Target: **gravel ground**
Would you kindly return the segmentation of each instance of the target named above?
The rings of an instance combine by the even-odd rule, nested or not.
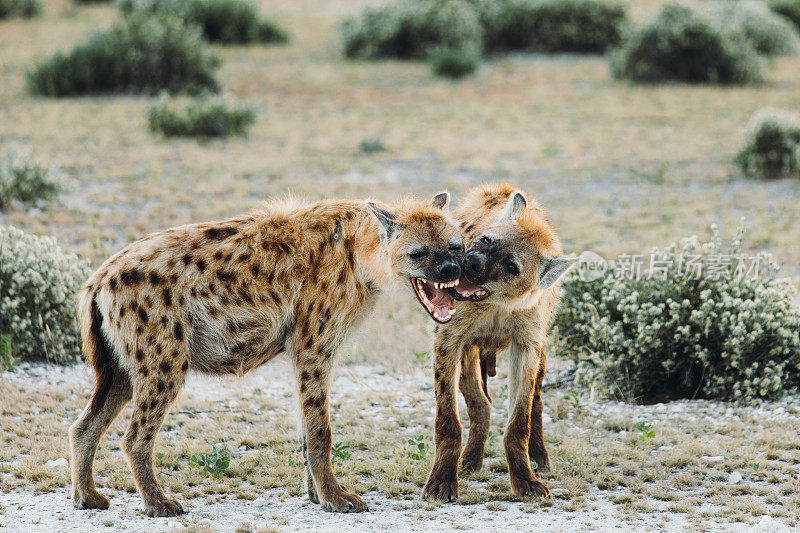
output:
[[[183,502],[188,514],[178,518],[146,518],[141,511],[141,502],[138,494],[102,489],[112,500],[111,509],[103,511],[79,511],[72,508],[67,487],[48,493],[14,490],[0,494],[0,528],[9,531],[166,531],[205,526],[214,531],[276,530],[281,531],[449,531],[453,529],[490,529],[494,531],[597,530],[698,530],[698,524],[687,519],[687,515],[668,511],[664,502],[648,501],[654,511],[626,519],[605,492],[595,489],[589,491],[589,507],[567,513],[557,507],[532,509],[526,502],[494,502],[490,505],[430,505],[417,499],[409,500],[390,499],[376,491],[365,494],[371,508],[369,513],[349,516],[327,513],[304,497],[291,496],[282,489],[265,490],[253,502],[227,498],[211,503],[205,497]],[[735,407],[708,401],[683,401],[645,406],[636,406],[615,402],[587,402],[588,416],[597,417],[597,423],[614,416],[633,416],[659,421],[676,415],[713,430],[716,425],[739,417],[746,411],[765,419],[782,420],[796,426],[800,396],[790,396],[782,401],[753,408]],[[183,393],[185,397],[203,400],[227,399],[228,406],[242,404],[253,389],[258,386],[268,397],[293,405],[292,384],[274,379],[275,374],[287,375],[287,363],[280,361],[266,366],[241,379],[224,379],[191,376]],[[431,388],[430,377],[422,370],[403,375],[396,375],[370,364],[350,364],[339,368],[333,390],[333,401],[362,396],[368,391],[404,390],[417,392]],[[29,389],[72,387],[88,389],[94,377],[84,366],[64,367],[24,364],[12,373],[0,374],[0,379],[22,384]],[[783,521],[764,515],[751,523],[713,524],[710,529],[737,531],[791,531]],[[48,465],[54,469],[67,468],[66,458],[54,457]],[[495,405],[495,416],[505,416],[504,406]],[[412,407],[433,411],[432,403]],[[545,413],[545,432],[552,416]]]

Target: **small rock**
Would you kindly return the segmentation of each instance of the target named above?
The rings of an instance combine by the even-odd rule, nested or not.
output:
[[[166,525],[167,531],[169,531],[177,529],[184,529],[184,527],[180,522],[172,520],[169,520]]]
[[[720,463],[724,461],[724,456],[702,456],[701,459],[706,462],[711,463]]]
[[[782,533],[791,531],[788,526],[769,516],[765,515],[756,525],[750,527],[747,531],[762,533]]]
[[[55,470],[64,467],[68,466],[68,460],[65,458],[59,458],[54,460],[49,460],[45,463],[48,468]]]
[[[551,494],[554,498],[564,499],[568,499],[571,495],[570,491],[568,489],[560,488],[554,488],[550,490]]]
[[[737,471],[733,471],[728,477],[728,483],[731,484],[736,484],[740,483],[743,479],[742,475]]]

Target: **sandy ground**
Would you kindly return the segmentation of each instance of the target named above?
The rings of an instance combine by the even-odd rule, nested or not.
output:
[[[430,505],[415,498],[411,500],[388,499],[378,491],[366,493],[371,512],[355,515],[341,515],[326,512],[303,496],[294,498],[282,489],[263,491],[254,502],[225,498],[213,503],[199,497],[183,503],[187,514],[179,518],[149,518],[143,515],[139,495],[102,489],[112,500],[111,508],[104,511],[80,511],[72,508],[67,487],[46,494],[16,490],[0,494],[0,531],[168,531],[203,526],[215,531],[449,531],[455,529],[488,529],[493,531],[652,530],[698,530],[698,522],[690,522],[684,514],[668,511],[663,503],[651,500],[652,512],[626,520],[607,493],[592,488],[589,507],[568,513],[556,507],[534,509],[524,502],[494,502],[491,508],[485,505]],[[241,379],[221,379],[191,376],[183,395],[198,400],[223,399],[234,406],[257,386],[266,395],[294,406],[292,384],[273,378],[286,373],[285,362],[279,360]],[[364,395],[365,391],[388,390],[417,391],[431,389],[431,380],[422,368],[409,374],[397,375],[368,364],[350,364],[339,368],[333,390],[333,401]],[[718,421],[741,414],[741,409],[703,401],[684,401],[648,406],[632,406],[615,402],[592,402],[587,405],[591,417],[631,412],[657,420],[662,417],[680,414],[707,425],[714,417]],[[23,364],[13,373],[0,374],[1,379],[23,384],[31,389],[71,386],[89,387],[93,378],[84,366],[63,367]],[[764,516],[752,523],[709,524],[709,529],[736,531],[791,531],[780,519]],[[790,397],[777,404],[761,407],[765,416],[783,418],[796,425],[796,416],[791,414],[800,402],[800,397]],[[68,468],[62,458],[53,458],[53,468]],[[494,416],[505,416],[505,406],[496,405]],[[432,403],[412,407],[433,411]],[[545,432],[551,417],[545,413]]]

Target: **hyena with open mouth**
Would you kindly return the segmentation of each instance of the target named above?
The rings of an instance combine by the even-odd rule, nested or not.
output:
[[[277,200],[263,210],[229,220],[183,226],[148,235],[110,258],[90,277],[80,296],[80,316],[84,354],[97,373],[96,389],[87,407],[70,429],[73,498],[76,508],[107,508],[110,502],[96,490],[91,467],[99,440],[123,407],[132,399],[133,415],[122,443],[148,516],[168,516],[183,513],[180,503],[166,497],[153,472],[152,455],[155,437],[189,370],[210,374],[243,374],[286,352],[294,364],[302,416],[302,446],[306,461],[306,477],[309,499],[331,511],[365,511],[368,504],[360,497],[342,489],[331,470],[331,431],[329,415],[329,392],[334,356],[348,332],[364,319],[381,290],[399,282],[411,284],[429,314],[438,321],[447,320],[454,304],[446,288],[459,278],[463,249],[460,231],[447,210],[449,195],[443,192],[427,202],[407,201],[393,207],[362,201],[331,200],[308,204]]]
[[[487,374],[493,375],[497,351],[509,348],[509,419],[504,441],[512,490],[520,497],[530,494],[547,497],[550,491],[533,473],[528,459],[535,460],[540,470],[549,468],[549,457],[543,441],[541,387],[545,369],[545,345],[547,329],[558,302],[558,281],[575,260],[562,257],[562,247],[543,210],[521,192],[507,184],[482,186],[469,192],[454,213],[462,228],[465,241],[469,246],[464,257],[461,281],[448,291],[457,300],[455,316],[448,324],[437,326],[434,345],[434,373],[436,384],[435,462],[422,497],[447,501],[457,498],[462,425],[458,422],[456,382],[467,402],[470,425],[469,437],[463,454],[462,470],[472,473],[482,467],[485,443],[490,428],[491,402],[486,385]]]

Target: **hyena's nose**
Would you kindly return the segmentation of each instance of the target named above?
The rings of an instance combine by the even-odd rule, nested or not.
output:
[[[485,255],[475,252],[470,252],[466,254],[464,261],[465,269],[467,274],[477,275],[483,272],[485,268],[486,260]]]
[[[440,275],[443,279],[452,280],[458,278],[460,273],[460,269],[458,265],[454,262],[448,261],[440,265],[438,269]]]

